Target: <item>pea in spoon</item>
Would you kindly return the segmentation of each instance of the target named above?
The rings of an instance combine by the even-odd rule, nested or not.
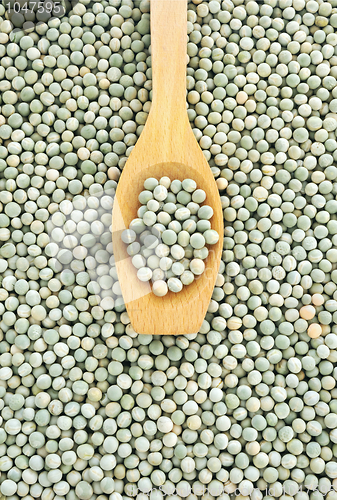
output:
[[[150,112],[143,131],[124,168],[117,187],[113,210],[112,225],[112,234],[113,248],[118,277],[126,308],[134,330],[139,333],[155,335],[159,334],[180,335],[198,332],[206,313],[211,297],[219,267],[222,252],[223,232],[223,217],[219,193],[211,170],[195,138],[189,122],[186,107],[186,56],[187,34],[187,0],[151,0],[151,39],[153,86],[153,98]],[[205,271],[192,284],[183,287],[182,291],[178,293],[169,292],[163,297],[156,296],[152,293],[150,283],[138,281],[136,271],[121,239],[121,233],[137,215],[139,204],[138,197],[143,188],[144,181],[149,177],[160,178],[167,175],[171,180],[190,178],[195,180],[198,187],[204,190],[207,196],[204,203],[212,206],[214,213],[210,221],[212,228],[216,230],[220,237],[218,243],[209,247],[209,254],[205,262]]]

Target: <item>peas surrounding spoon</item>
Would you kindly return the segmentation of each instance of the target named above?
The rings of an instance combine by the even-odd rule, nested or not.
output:
[[[112,229],[114,253],[119,281],[128,313],[133,327],[138,333],[155,334],[186,334],[198,332],[204,318],[212,293],[221,258],[223,234],[223,223],[222,210],[218,190],[211,170],[193,134],[186,111],[186,51],[187,5],[186,0],[151,0],[151,28],[153,91],[153,99],[150,113],[142,134],[124,168],[117,188],[113,212]],[[170,292],[164,298],[153,295],[149,282],[139,282],[135,269],[121,239],[122,232],[136,215],[139,206],[138,197],[143,188],[144,181],[150,177],[159,178],[163,176],[181,180],[192,178],[206,193],[206,203],[212,206],[214,214],[211,220],[212,228],[216,230],[220,237],[218,243],[213,246],[205,262],[206,268],[201,277],[178,294]]]

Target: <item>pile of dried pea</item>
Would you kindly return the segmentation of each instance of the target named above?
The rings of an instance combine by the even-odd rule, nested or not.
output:
[[[0,493],[9,499],[121,500],[125,498],[159,498],[166,496],[228,500],[231,493],[262,499],[291,497],[335,500],[337,481],[337,372],[337,239],[337,146],[337,6],[334,0],[193,1],[188,4],[188,33],[187,100],[190,123],[217,182],[223,207],[225,233],[223,254],[216,285],[201,331],[191,336],[157,337],[136,334],[125,311],[112,254],[110,224],[111,202],[119,175],[146,121],[151,104],[150,9],[149,1],[111,0],[94,3],[82,0],[64,17],[39,24],[26,33],[12,28],[3,3],[0,8],[0,384]]]
[[[144,181],[144,189],[139,195],[140,206],[137,213],[138,217],[131,221],[129,227],[122,232],[121,238],[123,242],[127,244],[127,251],[132,259],[132,263],[137,270],[137,278],[144,282],[152,281],[152,292],[159,297],[163,297],[170,291],[178,293],[186,286],[190,284],[205,271],[205,261],[209,254],[208,245],[215,245],[219,240],[219,234],[211,226],[211,219],[213,215],[213,208],[207,204],[199,205],[207,199],[205,191],[197,188],[196,182],[192,179],[186,179],[182,181],[164,176],[159,179],[149,178]]]

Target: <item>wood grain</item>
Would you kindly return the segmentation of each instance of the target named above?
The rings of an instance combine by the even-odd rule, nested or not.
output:
[[[150,113],[143,131],[124,168],[118,184],[113,210],[112,229],[113,247],[119,281],[130,320],[136,332],[147,334],[169,334],[174,335],[194,333],[198,332],[207,310],[213,289],[221,258],[223,238],[223,215],[218,190],[211,170],[193,134],[186,111],[186,54],[187,32],[187,0],[151,0],[151,31],[153,86],[153,100]],[[139,205],[138,196],[143,187],[143,181],[149,177],[159,178],[166,175],[172,179],[194,178],[199,188],[205,189],[207,196],[205,203],[213,206],[214,214],[211,220],[212,227],[220,234],[219,242],[209,248],[209,255],[205,262],[206,266],[205,272],[190,285],[177,294],[170,292],[164,297],[157,297],[152,293],[150,284],[140,282],[136,275],[136,271],[126,251],[126,246],[121,240],[121,233],[137,215]]]

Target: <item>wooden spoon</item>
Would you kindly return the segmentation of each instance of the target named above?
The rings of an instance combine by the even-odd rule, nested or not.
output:
[[[112,239],[118,277],[127,311],[134,329],[137,333],[181,335],[198,332],[206,313],[215,283],[221,258],[223,237],[223,217],[219,193],[212,172],[194,136],[188,118],[186,106],[186,56],[187,34],[187,0],[151,0],[151,37],[153,84],[153,98],[150,112],[144,129],[124,168],[119,181],[114,202],[112,225]],[[211,221],[212,228],[218,232],[220,237],[218,243],[209,247],[209,255],[205,262],[206,267],[204,273],[179,293],[169,292],[165,297],[157,297],[152,293],[150,282],[145,283],[138,280],[135,269],[121,239],[121,233],[137,215],[139,204],[138,197],[147,178],[154,177],[158,179],[163,176],[168,176],[171,180],[191,178],[196,181],[198,188],[205,190],[207,197],[204,203],[212,206],[214,211]]]

